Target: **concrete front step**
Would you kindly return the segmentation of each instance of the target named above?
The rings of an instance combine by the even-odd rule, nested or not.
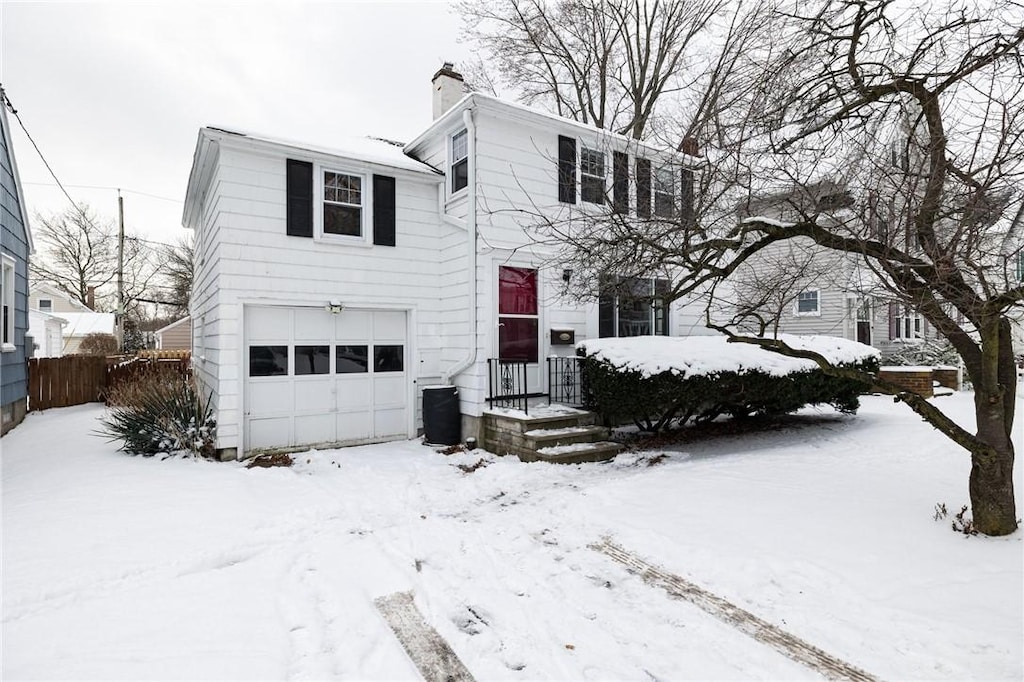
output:
[[[607,440],[609,433],[609,428],[593,425],[573,426],[561,428],[554,428],[536,429],[524,432],[525,442],[526,447],[536,450],[543,448],[581,443],[592,443]]]
[[[536,451],[536,461],[543,461],[551,463],[571,464],[606,461],[614,458],[623,450],[623,446],[617,443],[606,441],[599,441],[541,448]]]

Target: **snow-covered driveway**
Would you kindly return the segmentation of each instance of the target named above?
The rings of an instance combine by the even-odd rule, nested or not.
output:
[[[1020,532],[1006,539],[966,538],[931,518],[936,501],[955,511],[966,502],[967,457],[907,410],[884,398],[867,398],[858,418],[809,409],[788,428],[691,444],[649,467],[651,453],[627,453],[611,463],[568,466],[523,463],[478,452],[444,456],[415,442],[305,453],[291,469],[246,469],[236,463],[128,458],[91,433],[103,407],[83,406],[33,415],[3,439],[3,678],[16,679],[416,679],[416,671],[372,604],[375,597],[411,589],[421,610],[478,679],[815,679],[810,671],[681,600],[673,599],[587,546],[607,536],[638,555],[747,609],[838,657],[882,678],[1020,679],[1024,671],[1024,546]],[[970,394],[941,399],[943,406],[969,421]],[[484,457],[488,463],[469,474],[459,469]]]

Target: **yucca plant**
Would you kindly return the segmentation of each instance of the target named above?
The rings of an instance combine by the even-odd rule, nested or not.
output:
[[[101,419],[102,426],[100,432],[112,441],[122,441],[120,449],[128,453],[149,456],[160,453],[185,451],[208,457],[215,454],[215,422],[210,397],[204,398],[199,392],[193,379],[176,373],[153,371],[146,372],[114,389],[108,398],[110,409],[107,415]]]

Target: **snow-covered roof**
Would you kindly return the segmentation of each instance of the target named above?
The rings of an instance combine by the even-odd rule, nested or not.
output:
[[[780,355],[751,344],[728,342],[725,336],[668,337],[660,336],[591,339],[576,344],[588,354],[622,369],[638,371],[647,376],[670,372],[683,376],[704,376],[721,372],[743,372],[759,371],[776,376],[811,370],[818,366],[813,361]],[[837,337],[780,335],[779,338],[793,348],[817,352],[833,363],[852,363],[879,356],[878,350],[857,342]]]
[[[159,335],[166,333],[166,332],[191,321],[190,316],[185,316],[155,331],[154,334]]]
[[[630,146],[636,145],[657,154],[681,159],[694,166],[705,164],[705,159],[684,154],[673,147],[642,141],[585,123],[566,118],[546,111],[486,94],[474,92],[466,95],[435,121],[421,134],[404,147],[412,153],[441,128],[445,128],[450,124],[453,117],[461,116],[462,111],[480,106],[509,115],[517,115],[521,118],[544,122],[561,127],[569,127],[589,132],[604,138],[619,140],[623,145]]]
[[[92,333],[104,333],[113,334],[115,327],[115,315],[111,313],[102,313],[90,312],[88,313],[60,313],[59,317],[63,318],[69,322],[64,331],[66,336],[82,336]]]
[[[338,136],[324,143],[304,142],[278,136],[218,126],[208,126],[203,130],[252,139],[308,151],[384,165],[395,168],[434,175],[438,175],[439,171],[406,155],[403,150],[403,143],[371,136]]]

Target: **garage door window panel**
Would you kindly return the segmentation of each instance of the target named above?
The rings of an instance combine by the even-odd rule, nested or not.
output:
[[[336,373],[341,374],[364,373],[368,372],[368,346],[364,345],[340,345],[336,347]]]
[[[400,345],[378,345],[374,347],[374,371],[379,373],[382,372],[402,372],[404,369],[404,346]]]
[[[288,345],[259,345],[249,347],[249,377],[281,376],[288,375]]]
[[[295,375],[309,375],[328,374],[330,369],[330,347],[326,345],[301,345],[295,347]]]

